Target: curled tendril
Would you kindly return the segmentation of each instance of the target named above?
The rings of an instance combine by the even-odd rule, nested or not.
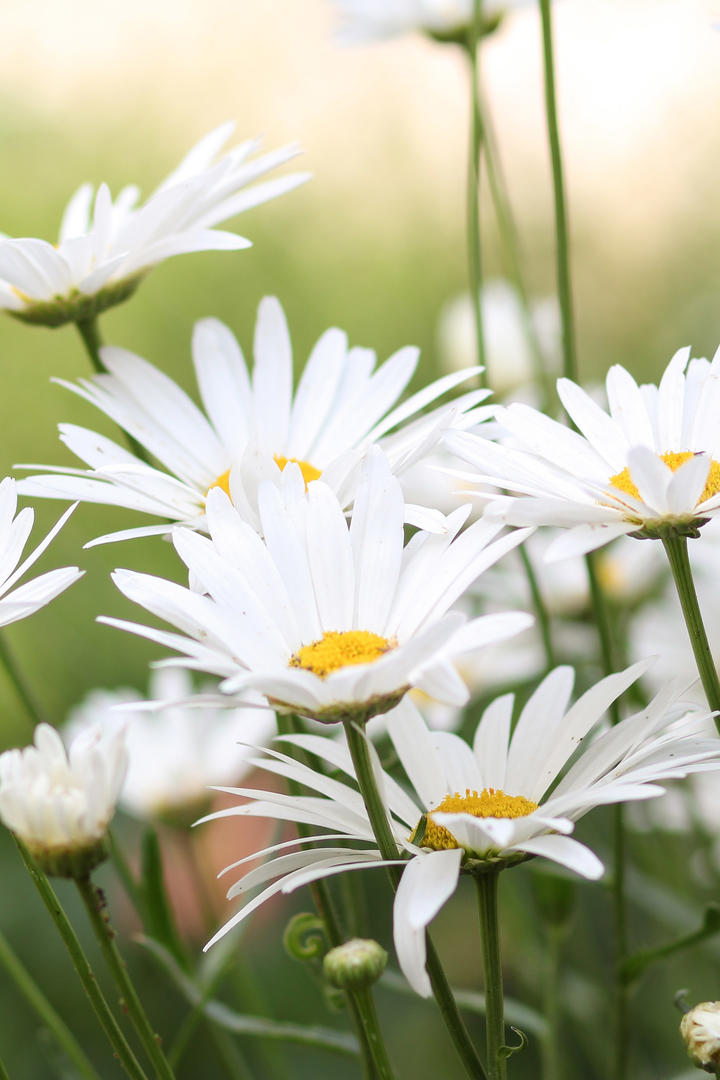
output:
[[[514,1054],[524,1049],[528,1044],[527,1038],[521,1030],[513,1026],[509,1029],[514,1032],[518,1037],[519,1041],[515,1046],[505,1045],[498,1050],[498,1058],[502,1059],[506,1059],[510,1057]]]
[[[327,950],[327,941],[323,920],[315,914],[309,913],[299,913],[291,918],[284,931],[283,940],[284,946],[288,954],[295,959],[302,961],[320,960]]]

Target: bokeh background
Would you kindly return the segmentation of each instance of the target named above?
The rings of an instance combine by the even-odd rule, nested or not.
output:
[[[246,253],[192,255],[161,265],[128,303],[102,318],[105,340],[136,350],[194,392],[189,347],[193,320],[211,314],[228,322],[249,354],[259,298],[274,292],[286,309],[298,361],[324,329],[335,324],[383,357],[406,343],[422,346],[421,382],[438,370],[437,320],[444,303],[465,287],[464,195],[468,89],[464,58],[455,48],[412,37],[366,48],[341,49],[334,40],[330,0],[150,0],[3,1],[0,11],[0,229],[10,235],[55,238],[64,204],[80,182],[108,180],[113,191],[135,180],[147,194],[203,132],[231,117],[242,139],[262,132],[267,149],[298,139],[313,182],[238,219],[234,227],[254,242]],[[654,378],[677,347],[692,342],[697,355],[710,355],[720,340],[718,182],[720,178],[720,37],[712,4],[699,0],[559,0],[555,7],[560,108],[568,179],[581,375],[590,381],[616,361]],[[146,686],[147,664],[158,648],[93,623],[99,613],[133,618],[136,614],[108,581],[116,564],[180,577],[169,546],[154,540],[82,552],[86,539],[129,524],[127,512],[81,506],[39,567],[81,563],[86,578],[42,613],[6,632],[47,716],[58,724],[91,687]],[[538,16],[532,5],[510,17],[482,51],[483,74],[518,224],[530,290],[540,297],[553,292],[552,196],[544,125]],[[0,321],[0,356],[3,372],[0,474],[23,462],[71,463],[55,432],[60,420],[113,431],[87,405],[49,380],[87,375],[87,362],[73,327],[50,331],[6,319]],[[104,1077],[117,1075],[75,984],[5,836],[1,838],[0,926],[81,1032]],[[718,953],[709,947],[673,962],[639,988],[636,1077],[679,1077],[685,1068],[671,1003],[674,990],[691,982],[693,998],[720,996],[714,973]],[[243,944],[275,1012],[287,1018],[310,1017],[323,1004],[300,968],[284,956],[278,937],[292,905],[274,909],[248,928]],[[400,1077],[461,1076],[428,1006],[380,993],[392,1051],[402,1050]],[[644,837],[633,846],[639,874],[668,865],[679,891],[649,892],[647,910],[634,912],[642,936],[671,936],[699,921],[699,896],[682,898],[688,848]],[[607,1076],[607,1001],[573,968],[561,987],[568,1009],[568,1076]],[[532,870],[522,869],[507,889],[507,950],[511,993],[541,1002],[546,946],[533,929]],[[15,1080],[73,1075],[52,1053],[35,1020],[1,973],[0,1053]],[[571,952],[608,974],[609,904],[602,891],[581,889],[583,917],[575,919]],[[478,946],[453,933],[469,891],[439,923],[439,935],[457,984],[478,988]],[[354,1065],[294,1049],[280,1054],[280,1076],[354,1077]],[[183,1006],[150,963],[127,947],[166,1028],[180,1023]],[[0,672],[0,749],[29,741],[29,724]],[[197,930],[190,881],[172,852],[170,885],[182,919]],[[189,1049],[183,1077],[221,1077],[221,1065],[197,1043]],[[489,208],[484,209],[486,275],[501,275],[504,263]],[[537,1043],[514,1065],[518,1076],[537,1076]],[[60,514],[59,502],[37,505],[38,533]],[[382,892],[377,892],[377,933],[388,937]],[[601,817],[593,840],[607,851],[609,821]],[[251,1055],[248,1074],[263,1080],[266,1066]],[[138,831],[124,823],[131,849]]]

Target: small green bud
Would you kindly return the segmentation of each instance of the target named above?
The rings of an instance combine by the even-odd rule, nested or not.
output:
[[[715,1074],[720,1066],[720,1000],[698,1004],[683,1015],[680,1025],[680,1031],[685,1043],[688,1054],[693,1064],[707,1072]]]
[[[386,951],[375,940],[355,938],[327,952],[323,960],[323,970],[329,982],[338,989],[349,990],[357,990],[369,987],[379,979],[386,967],[388,956]]]

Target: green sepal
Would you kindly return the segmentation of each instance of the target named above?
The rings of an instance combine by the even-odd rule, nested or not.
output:
[[[72,322],[87,322],[94,319],[108,309],[126,300],[133,294],[145,274],[139,273],[107,286],[92,294],[83,294],[77,289],[68,296],[55,298],[47,301],[28,302],[28,306],[21,310],[6,309],[7,313],[19,320],[29,324],[57,328]]]

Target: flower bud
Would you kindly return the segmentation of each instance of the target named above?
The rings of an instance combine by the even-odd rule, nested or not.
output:
[[[354,938],[340,946],[332,949],[324,956],[323,963],[324,973],[331,984],[340,990],[357,990],[369,987],[379,979],[385,968],[388,957],[387,953],[375,940]]]
[[[720,1000],[700,1003],[683,1015],[680,1025],[680,1031],[683,1038],[690,1058],[697,1067],[714,1074],[720,1066]]]

